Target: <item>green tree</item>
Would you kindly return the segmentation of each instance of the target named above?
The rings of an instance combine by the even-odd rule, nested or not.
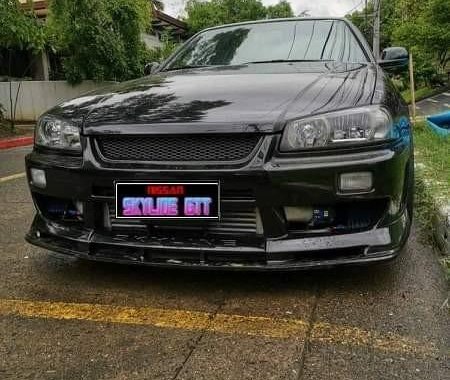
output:
[[[450,3],[446,0],[397,0],[396,5],[396,16],[397,22],[395,26],[392,30],[392,39],[395,44],[405,46],[413,53],[416,82],[421,85],[431,86],[444,83],[446,79],[445,72],[446,67],[450,59],[449,55],[450,47]]]
[[[146,61],[147,63],[154,62],[161,62],[168,58],[172,52],[180,45],[172,39],[169,33],[163,33],[161,37],[161,46],[155,48],[151,50],[148,50]]]
[[[426,9],[424,16],[425,20],[429,26],[428,33],[425,33],[422,37],[422,44],[427,47],[430,51],[434,51],[436,53],[439,64],[444,69],[450,61],[450,2],[447,0],[432,0],[429,8]]]
[[[92,79],[97,81],[110,80],[122,81],[142,75],[145,57],[145,46],[141,39],[141,33],[147,30],[150,24],[151,10],[150,2],[146,0],[80,0],[76,1],[68,0],[52,0],[50,7],[50,12],[48,20],[49,38],[54,47],[63,57],[63,67],[66,78],[70,83],[76,83],[86,79]]]
[[[445,68],[450,59],[450,2],[447,0],[427,0],[417,3],[418,10],[414,12],[408,12],[408,7],[412,5],[403,0],[399,2],[397,6],[398,14],[402,15],[402,23],[397,26],[393,31],[395,40],[401,43],[420,54],[426,59],[430,57],[434,58],[437,62],[441,69]]]
[[[20,93],[22,83],[20,80],[14,92],[13,90],[11,72],[12,56],[15,49],[22,50],[27,50],[35,56],[44,49],[44,31],[42,26],[35,17],[32,11],[24,11],[18,0],[0,0],[0,7],[1,22],[0,31],[0,60],[8,62],[9,100],[10,111],[8,116],[11,122],[11,130],[15,130],[15,122],[18,98]],[[31,59],[29,65],[25,70],[24,75],[29,69],[35,59]],[[32,10],[32,4],[30,1],[30,10]]]
[[[266,18],[267,13],[266,9],[260,0],[212,0],[207,2],[200,0],[188,0],[186,7],[187,18],[186,19],[190,32],[194,33],[208,27],[224,24],[238,22],[262,19]]]
[[[450,36],[450,2],[446,0],[382,0],[381,7],[381,48],[392,46],[404,46],[414,54],[416,83],[430,85],[442,81],[442,76],[438,73],[444,71],[449,62]],[[355,25],[359,27],[370,43],[372,42],[372,37],[374,6],[374,1],[370,0],[366,8],[360,11],[356,11],[347,16]],[[405,83],[407,78],[405,72],[404,77]]]
[[[275,5],[271,5],[267,7],[267,17],[272,19],[277,18],[284,18],[293,17],[294,15],[293,11],[289,2],[285,0],[280,0],[278,4]]]
[[[0,33],[0,47],[5,48],[12,48],[27,49],[35,51],[41,51],[44,45],[44,35],[43,28],[35,17],[32,11],[24,11],[18,0],[0,0],[0,7],[1,22]]]
[[[396,17],[396,2],[400,0],[381,0],[381,26],[380,28],[381,32],[380,45],[381,49],[391,46],[392,42],[392,30],[397,20]],[[372,45],[373,33],[373,26],[374,4],[374,0],[368,0],[367,7],[361,10],[357,10],[346,16],[354,24],[358,27],[368,41],[370,45]]]

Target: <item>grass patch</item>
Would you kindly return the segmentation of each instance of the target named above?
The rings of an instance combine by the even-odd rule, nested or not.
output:
[[[0,138],[6,138],[31,135],[34,133],[34,124],[22,124],[16,125],[15,129],[11,131],[11,127],[8,121],[0,121]]]
[[[432,190],[435,197],[442,201],[448,201],[450,198],[450,138],[446,138],[437,136],[427,127],[425,123],[417,123],[414,127],[414,134],[416,154],[416,162],[419,173],[425,183],[424,184]]]
[[[446,88],[439,87],[435,88],[429,87],[423,87],[418,89],[417,89],[415,93],[415,101],[417,102],[421,100],[443,92]],[[405,101],[409,104],[410,104],[412,100],[411,97],[411,93],[410,88],[406,90],[401,92],[402,95]]]
[[[418,123],[414,127],[416,171],[416,196],[415,209],[416,217],[422,225],[427,238],[431,241],[433,228],[433,219],[435,216],[436,208],[449,202],[450,198],[450,137],[444,138],[436,136],[424,123]],[[445,257],[442,259],[447,271],[447,276],[450,280],[450,257]]]
[[[7,122],[0,122],[0,138],[4,138],[17,136],[17,132],[16,131],[12,131],[10,125],[9,126]]]

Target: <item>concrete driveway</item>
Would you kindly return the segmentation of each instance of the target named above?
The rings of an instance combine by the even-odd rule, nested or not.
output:
[[[173,271],[104,264],[94,264],[53,257],[43,250],[29,245],[23,241],[34,212],[23,173],[23,158],[28,148],[0,151],[0,199],[3,209],[0,220],[0,379],[231,379],[359,379],[450,379],[449,337],[450,328],[448,308],[443,305],[449,293],[444,275],[431,248],[420,242],[416,227],[401,258],[390,266],[279,274]]]
[[[449,91],[431,97],[420,101],[416,103],[416,110],[417,116],[423,116],[423,117],[443,112],[450,111],[450,91]]]

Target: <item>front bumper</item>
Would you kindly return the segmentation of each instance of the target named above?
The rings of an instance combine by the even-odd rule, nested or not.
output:
[[[98,261],[135,264],[159,267],[188,267],[200,269],[213,269],[280,270],[293,270],[313,268],[324,268],[343,265],[367,264],[392,260],[398,255],[407,238],[408,222],[406,217],[389,227],[379,228],[364,232],[331,237],[284,239],[277,241],[267,241],[265,247],[241,246],[232,248],[215,246],[186,245],[169,246],[162,244],[156,244],[139,240],[114,238],[90,231],[78,231],[49,222],[37,215],[26,238],[29,243],[56,252],[83,259]]]
[[[364,264],[394,259],[405,243],[410,229],[410,218],[406,204],[410,184],[411,146],[402,142],[366,151],[348,152],[330,155],[288,158],[268,158],[277,137],[271,136],[266,139],[251,161],[234,168],[226,167],[209,170],[182,168],[149,169],[106,165],[99,160],[88,140],[83,159],[56,155],[35,151],[26,157],[26,164],[31,192],[38,211],[26,239],[30,243],[54,251],[86,259],[154,266],[270,270],[286,270],[352,264]],[[254,207],[257,212],[254,225],[245,220],[235,224],[228,222],[213,228],[208,224],[163,222],[156,225],[141,224],[119,225],[111,216],[113,180],[220,180],[223,188],[228,190],[232,207]],[[288,224],[282,207],[304,205],[335,207],[344,210],[361,205],[377,206],[365,208],[371,223],[344,228],[331,227],[312,229],[304,229]],[[50,219],[42,209],[42,196],[83,202],[84,213],[82,222]],[[337,186],[339,174],[354,171],[372,171],[375,184],[372,191],[358,194],[341,194]],[[47,186],[43,190],[32,185],[30,177],[30,167],[46,170]],[[237,215],[233,213],[229,220],[234,221]]]

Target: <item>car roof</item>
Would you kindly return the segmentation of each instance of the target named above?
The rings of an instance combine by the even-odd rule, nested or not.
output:
[[[348,23],[347,19],[343,17],[293,17],[289,18],[285,18],[265,19],[249,21],[235,23],[225,24],[204,29],[200,32],[228,27],[244,25],[259,24],[267,23],[297,21],[317,21],[321,20],[332,21],[343,21]]]

